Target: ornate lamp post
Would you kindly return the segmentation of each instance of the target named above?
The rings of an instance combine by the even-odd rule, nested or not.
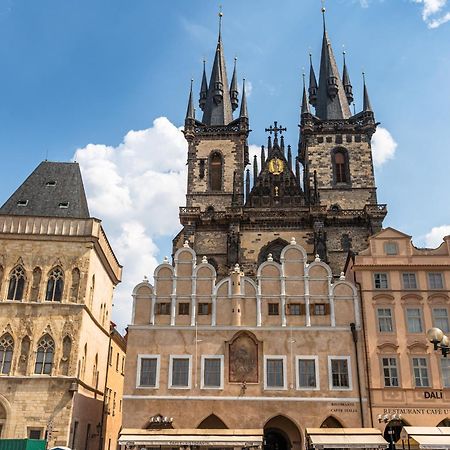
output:
[[[382,415],[380,414],[377,418],[380,423],[384,422],[386,424],[387,432],[389,436],[389,450],[396,450],[394,439],[395,429],[395,425],[399,425],[401,422],[401,414],[386,414]]]
[[[447,357],[450,352],[450,340],[448,336],[446,336],[442,330],[438,328],[432,328],[427,331],[427,337],[429,341],[433,344],[435,351],[440,350],[442,353],[443,357]]]

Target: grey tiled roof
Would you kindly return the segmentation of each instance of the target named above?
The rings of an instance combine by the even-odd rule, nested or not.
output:
[[[80,170],[78,163],[66,163],[43,161],[37,167],[11,196],[0,209],[0,214],[7,215],[36,216],[82,218],[90,218],[89,211]]]

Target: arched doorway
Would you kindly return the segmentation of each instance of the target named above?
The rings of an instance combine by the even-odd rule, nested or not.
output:
[[[228,429],[228,428],[224,422],[218,417],[214,414],[211,414],[202,421],[197,428],[200,429]]]
[[[6,411],[2,404],[0,402],[0,438],[1,438],[5,437],[3,435],[4,429],[6,425]]]
[[[335,417],[331,416],[330,416],[326,418],[321,425],[320,428],[343,428],[343,426]]]
[[[446,418],[442,420],[437,426],[438,427],[450,427],[450,418]]]
[[[291,420],[284,416],[279,415],[279,416],[274,417],[267,422],[264,427],[264,450],[301,450],[301,436],[297,427]]]
[[[404,426],[408,426],[408,423],[401,419],[395,419],[387,423],[383,434],[384,438],[389,444],[389,450],[395,450],[395,444],[400,438],[401,431]]]

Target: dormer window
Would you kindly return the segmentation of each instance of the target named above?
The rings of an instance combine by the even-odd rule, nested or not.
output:
[[[17,202],[17,206],[22,207],[24,207],[28,205],[28,200],[20,200]]]
[[[53,180],[49,181],[47,181],[45,185],[45,186],[49,187],[53,187],[56,186],[57,182]]]
[[[67,209],[69,206],[69,202],[62,202],[60,203],[59,204],[59,208],[62,209]]]

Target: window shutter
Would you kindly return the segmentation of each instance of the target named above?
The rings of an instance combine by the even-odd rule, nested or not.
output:
[[[291,313],[291,306],[290,304],[286,304],[285,307],[285,311],[286,315],[290,315]]]
[[[315,309],[314,304],[310,304],[309,307],[310,315],[314,315],[315,313]]]
[[[330,304],[328,303],[326,304],[325,305],[325,315],[330,315]]]
[[[300,305],[300,315],[305,315],[306,313],[306,305],[302,303]]]
[[[161,304],[159,303],[156,304],[156,309],[155,313],[158,315],[161,314]]]
[[[208,303],[208,314],[212,314],[212,304],[210,303]]]

